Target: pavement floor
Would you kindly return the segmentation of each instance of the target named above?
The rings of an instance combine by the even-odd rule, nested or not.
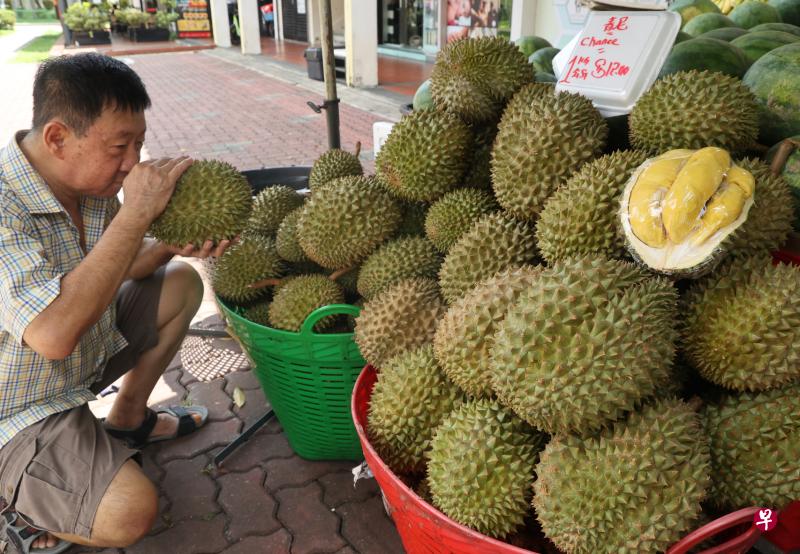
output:
[[[153,405],[201,403],[209,408],[210,420],[204,429],[188,437],[147,447],[143,452],[145,471],[158,486],[161,500],[160,516],[150,535],[132,548],[101,550],[105,553],[235,554],[266,553],[394,554],[404,551],[392,520],[386,514],[380,493],[374,479],[360,480],[355,487],[351,470],[359,463],[352,461],[307,461],[294,454],[278,421],[272,420],[218,468],[212,465],[213,456],[267,410],[268,402],[236,340],[190,336],[156,387],[150,400]],[[204,51],[132,55],[123,57],[142,76],[154,104],[147,114],[148,128],[144,157],[187,155],[228,161],[241,170],[310,164],[328,148],[325,116],[313,113],[305,102],[322,100],[322,84],[308,79],[303,72],[271,62],[268,58],[243,56],[234,49],[217,49]],[[341,138],[343,147],[352,151],[360,140],[362,161],[369,172],[373,166],[372,123],[399,119],[399,104],[410,99],[380,90],[364,91],[341,88]],[[7,64],[0,61],[0,143],[5,144],[17,129],[29,128],[32,110],[30,95],[36,68],[33,64]],[[222,328],[208,282],[205,299],[195,321],[200,326]],[[114,399],[113,393],[91,404],[96,414],[102,417]],[[245,403],[240,406],[233,401],[236,389],[244,393]],[[20,45],[0,42],[0,55]],[[100,552],[75,546],[69,553]]]

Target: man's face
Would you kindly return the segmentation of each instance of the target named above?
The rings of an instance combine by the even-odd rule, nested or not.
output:
[[[89,196],[112,197],[118,193],[126,176],[139,161],[146,129],[144,112],[117,111],[112,108],[105,108],[101,115],[86,132],[82,137],[71,133],[65,143],[66,183],[74,192]]]

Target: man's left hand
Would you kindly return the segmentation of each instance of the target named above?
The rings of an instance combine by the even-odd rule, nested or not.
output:
[[[190,257],[204,259],[210,257],[220,257],[225,251],[234,241],[224,239],[215,245],[212,240],[208,240],[199,248],[192,244],[188,244],[182,247],[164,245],[165,248],[172,254],[184,257]]]

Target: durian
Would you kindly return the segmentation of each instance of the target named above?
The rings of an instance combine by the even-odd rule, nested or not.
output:
[[[712,480],[711,503],[725,509],[735,509],[754,506],[782,509],[790,502],[800,498],[800,392],[800,384],[758,393],[732,394],[704,409],[705,430],[710,440],[711,448]]]
[[[581,95],[564,92],[553,93],[552,86],[537,83],[526,86],[512,98],[503,114],[492,153],[492,182],[494,191],[500,205],[518,218],[535,219],[541,211],[547,198],[576,171],[585,163],[599,155],[604,147],[608,131],[605,121],[589,99]]]
[[[431,442],[428,465],[428,481],[434,505],[453,520],[492,537],[504,538],[521,526],[530,509],[531,485],[534,479],[534,468],[547,437],[528,425],[506,408],[491,400],[482,399],[464,403],[455,409],[437,429]]]
[[[448,379],[437,365],[430,344],[401,354],[389,360],[381,369],[371,397],[368,415],[368,432],[370,441],[382,459],[398,474],[425,472],[425,454],[429,449],[432,436],[443,419],[458,405],[463,401],[463,393]]]
[[[730,389],[755,391],[778,387],[800,380],[800,300],[796,293],[800,285],[800,269],[786,265],[773,266],[770,259],[765,256],[746,260],[734,260],[698,283],[687,292],[683,300],[683,349],[688,360],[705,379]]]
[[[446,309],[435,280],[423,278],[414,278],[397,283],[366,303],[356,320],[355,340],[364,359],[374,366],[380,368],[391,358],[406,351],[430,343],[433,339],[438,322]]]
[[[533,80],[533,74],[525,56],[508,40],[499,37],[455,40],[445,45],[438,54],[431,75],[431,93],[436,107],[457,115],[467,123],[484,123],[496,120],[506,103],[519,88]]]
[[[511,267],[534,262],[537,256],[533,225],[524,221],[517,220],[502,212],[498,212],[483,216],[468,229],[448,251],[439,273],[439,278],[443,296],[449,302],[453,302],[467,293],[480,282],[499,271]]]
[[[308,181],[309,187],[312,191],[334,179],[347,176],[359,176],[363,175],[363,169],[358,157],[360,149],[360,144],[358,144],[355,155],[341,149],[333,149],[329,150],[320,156],[314,163],[310,172]]]
[[[278,229],[281,223],[288,214],[303,205],[304,197],[289,186],[277,185],[266,188],[255,197],[252,212],[247,224],[247,229],[267,236],[274,235]]]
[[[430,202],[457,186],[464,176],[473,139],[469,128],[454,116],[439,111],[423,110],[405,117],[393,127],[376,160],[376,166],[379,180],[394,195],[407,201]]]
[[[633,108],[629,119],[631,144],[636,148],[655,154],[674,149],[697,149],[708,146],[715,146],[735,152],[748,148],[754,143],[758,133],[758,109],[754,95],[738,78],[713,72],[692,70],[673,74],[660,79],[639,99]]]
[[[243,310],[242,314],[245,319],[264,326],[270,326],[268,314],[271,300],[269,299],[264,300],[260,300]]]
[[[558,435],[546,446],[535,469],[538,478],[534,485],[533,504],[545,535],[564,552],[582,554],[663,552],[693,528],[701,515],[701,502],[707,497],[709,485],[709,447],[700,418],[690,405],[675,399],[655,401],[594,436],[585,439],[570,435]]]
[[[333,304],[340,304],[344,302],[344,293],[341,286],[324,275],[301,275],[292,277],[291,280],[275,291],[274,297],[269,309],[269,321],[274,328],[298,332],[309,315],[318,308]],[[314,325],[314,332],[320,332],[330,328],[336,323],[336,316],[326,316]]]
[[[297,227],[303,208],[299,207],[286,215],[279,226],[275,237],[276,241],[276,248],[279,255],[284,259],[290,262],[297,263],[308,262],[309,260],[299,243],[297,232]]]
[[[429,207],[428,203],[408,202],[401,203],[403,215],[396,233],[396,237],[415,236],[425,236],[425,231],[424,226],[427,213]]]
[[[427,214],[425,221],[425,234],[440,252],[446,253],[462,234],[470,228],[474,222],[484,215],[498,210],[499,206],[490,192],[482,190],[470,189],[457,189],[446,194],[432,205]]]
[[[465,187],[491,191],[491,154],[493,146],[498,130],[499,114],[498,121],[493,121],[492,123],[473,127],[474,143],[472,156],[467,169],[463,182]]]
[[[491,385],[499,400],[535,427],[550,433],[564,432],[582,434],[598,430],[631,410],[642,399],[653,395],[671,370],[677,335],[674,325],[677,308],[677,292],[667,279],[652,276],[633,263],[610,260],[594,256],[560,262],[540,272],[534,284],[520,294],[495,333],[490,354]]]
[[[285,262],[280,258],[276,250],[274,238],[252,235],[244,238],[238,243],[228,248],[215,264],[212,282],[213,289],[222,298],[241,303],[259,298],[269,291],[265,288],[249,288],[250,285],[262,280],[277,278],[283,275],[286,270]]]
[[[252,193],[248,180],[233,166],[225,162],[213,160],[201,160],[193,163],[179,178],[174,191],[164,211],[151,225],[150,232],[156,239],[169,245],[180,246],[192,244],[199,249],[207,239],[216,243],[224,239],[232,239],[242,231],[251,212],[252,204]]]
[[[439,324],[434,339],[434,351],[439,365],[453,382],[472,397],[489,397],[493,395],[490,378],[489,354],[495,332],[510,306],[514,304],[520,293],[532,285],[542,268],[533,266],[523,266],[506,269],[483,281],[465,296],[452,304]]]
[[[310,259],[329,269],[339,269],[353,266],[367,257],[385,240],[395,232],[401,219],[401,209],[397,202],[367,179],[363,177],[343,177],[330,182],[322,188],[315,191],[300,215],[297,229],[300,245]]]
[[[365,260],[362,265],[358,275],[357,289],[359,294],[368,301],[384,290],[397,282],[414,277],[426,277],[435,279],[442,262],[442,257],[430,241],[423,237],[406,237],[387,242]]]
[[[542,257],[550,264],[559,260],[595,253],[611,258],[627,258],[626,242],[618,220],[618,210],[621,194],[632,172],[645,161],[646,155],[637,151],[618,151],[587,163],[547,200],[536,226],[537,244]]]

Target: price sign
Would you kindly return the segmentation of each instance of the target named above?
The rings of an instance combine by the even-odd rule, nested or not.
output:
[[[680,25],[680,16],[672,12],[636,12],[597,11],[591,12],[585,27],[575,41],[571,52],[567,55],[558,79],[557,90],[566,90],[583,94],[595,101],[595,105],[607,116],[628,113],[637,99],[654,81],[673,43]]]

